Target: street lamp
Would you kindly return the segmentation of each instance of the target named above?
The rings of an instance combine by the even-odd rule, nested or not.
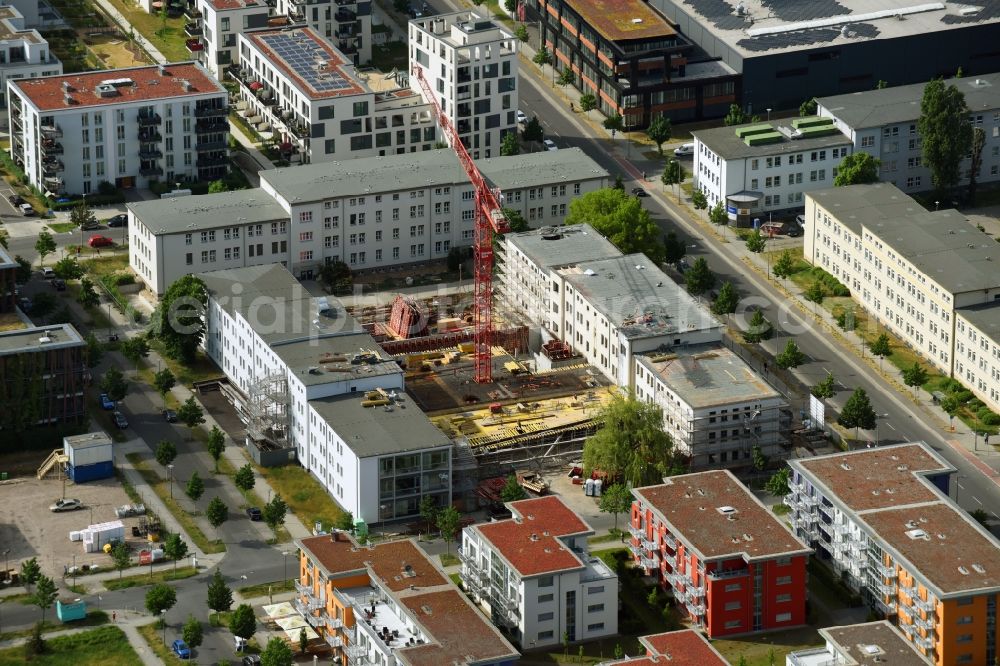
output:
[[[769,123],[770,118],[771,108],[766,108],[767,116],[767,120]]]
[[[10,579],[9,575],[8,556],[10,552],[10,548],[3,551],[4,563],[4,569],[3,573],[5,582]]]
[[[381,530],[384,536],[385,513],[389,507],[385,504],[381,504],[379,508],[380,510],[380,514]]]
[[[287,557],[290,553],[287,551],[282,551],[283,561],[283,569],[282,590],[284,590],[287,584]]]
[[[879,420],[885,418],[889,417],[888,412],[883,414],[877,414],[875,424],[875,432],[876,436],[875,447],[878,448],[880,444],[879,429]]]
[[[170,498],[173,499],[172,475],[174,467],[172,463],[167,465],[169,477],[170,494]]]
[[[166,628],[165,615],[167,611],[165,608],[160,611],[161,619],[161,623],[163,631],[163,643],[166,647],[166,639],[165,634]]]

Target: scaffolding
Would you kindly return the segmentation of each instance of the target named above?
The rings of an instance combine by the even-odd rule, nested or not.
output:
[[[288,447],[288,407],[289,403],[287,379],[283,375],[275,373],[264,377],[251,384],[246,404],[247,424],[247,437],[263,450],[274,450]]]

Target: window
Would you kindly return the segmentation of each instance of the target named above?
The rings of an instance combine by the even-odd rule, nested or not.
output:
[[[192,265],[193,263],[193,254],[191,253],[186,253],[186,265]]]
[[[539,632],[538,637],[539,640],[543,640],[552,639],[554,635],[553,631],[549,630],[550,631]]]
[[[588,587],[587,592],[589,594],[599,594],[605,592],[605,587],[602,585],[598,586]]]
[[[780,613],[775,616],[775,623],[781,623],[791,621],[792,615],[789,611],[784,613]]]
[[[788,585],[792,583],[792,576],[783,576],[776,579],[776,585]]]
[[[725,586],[724,591],[727,592],[733,592],[738,591],[742,589],[742,583],[733,583]]]
[[[539,595],[538,600],[538,604],[552,602],[554,597],[553,594],[545,594],[543,595]]]
[[[300,242],[308,242],[313,240],[313,232],[301,232],[299,238]]]
[[[972,643],[973,639],[973,634],[960,634],[956,639],[956,643],[963,644]]]
[[[792,600],[792,594],[781,594],[776,596],[775,603],[786,603]]]
[[[587,609],[587,613],[592,613],[603,612],[606,606],[602,603],[598,604],[589,605]]]
[[[974,620],[973,616],[962,616],[957,619],[956,624],[963,625],[972,624]]]
[[[538,579],[538,588],[548,587],[552,587],[554,583],[553,576],[543,576]]]
[[[730,621],[726,621],[724,625],[726,629],[734,629],[741,628],[742,624],[741,620],[734,620]]]
[[[602,621],[602,623],[596,623],[587,625],[587,631],[590,632],[600,631],[604,629],[605,625]]]
[[[724,609],[727,611],[739,610],[742,606],[741,601],[733,601],[725,603]]]
[[[554,612],[547,612],[538,614],[537,622],[543,622],[552,621],[554,618]]]
[[[874,147],[874,136],[864,136],[861,140],[861,147]]]
[[[312,221],[312,211],[303,211],[299,213],[299,223],[307,223]]]
[[[961,606],[965,606],[972,605],[974,601],[972,597],[963,597],[956,600],[956,605]]]

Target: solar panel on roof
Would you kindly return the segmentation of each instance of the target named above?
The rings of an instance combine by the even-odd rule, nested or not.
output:
[[[291,33],[276,33],[259,37],[284,63],[288,69],[301,78],[316,92],[323,93],[351,89],[355,85],[337,71],[321,65],[330,62],[331,58],[322,45],[303,35]]]

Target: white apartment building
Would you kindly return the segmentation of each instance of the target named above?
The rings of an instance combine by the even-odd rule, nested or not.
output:
[[[565,634],[570,642],[587,641],[618,634],[618,578],[601,559],[589,555],[587,537],[594,534],[594,530],[556,495],[507,503],[513,515],[511,519],[468,526],[463,530],[460,557],[462,561],[461,580],[475,601],[488,610],[493,623],[505,628],[522,647],[542,648],[561,644]]]
[[[767,457],[783,457],[780,430],[782,411],[786,404],[778,392],[731,350],[720,345],[707,348],[684,347],[665,353],[650,353],[637,356],[634,384],[636,397],[655,403],[663,410],[664,430],[670,434],[678,451],[689,458],[691,471],[708,468],[747,466],[752,463],[752,448],[757,445]]]
[[[904,192],[930,191],[933,187],[929,168],[922,163],[922,145],[917,126],[925,84],[913,84],[816,99],[819,115],[830,119],[853,142],[853,152],[863,151],[880,160],[879,176],[881,181],[891,183]],[[985,142],[977,182],[982,183],[1000,181],[1000,72],[972,77],[947,79],[944,84],[955,87],[964,95],[972,125],[985,130]],[[966,156],[961,165],[961,180],[966,181],[972,160]]]
[[[371,1],[345,0],[277,0],[276,6],[277,14],[287,16],[293,23],[303,23],[324,37],[342,53],[348,56],[355,65],[364,64],[371,62],[372,44],[372,5]]]
[[[442,109],[473,159],[499,156],[502,137],[508,132],[516,132],[516,113],[518,106],[518,39],[499,23],[478,13],[478,10],[466,10],[411,20],[408,27],[411,71],[419,67]],[[423,94],[415,74],[409,81],[414,91]]]
[[[998,320],[992,305],[1000,303],[1000,273],[995,266],[996,242],[971,224],[965,216],[954,210],[929,211],[889,183],[836,188],[810,193],[806,207],[804,259],[830,272],[851,289],[852,296],[861,307],[938,369],[968,383],[968,388],[993,409],[1000,410],[1000,345],[996,327],[989,322]]]
[[[705,194],[710,207],[721,201],[727,208],[731,225],[750,228],[756,219],[766,223],[770,215],[801,209],[807,192],[833,186],[836,170],[843,158],[853,151],[851,141],[828,121],[826,128],[800,129],[791,125],[808,119],[777,121],[732,127],[713,128],[691,132],[695,143],[693,170],[694,184]]]
[[[62,74],[63,68],[61,61],[51,52],[47,40],[35,29],[27,28],[25,18],[15,6],[0,5],[0,108],[7,108],[7,80],[26,79]]]
[[[81,73],[7,82],[11,137],[11,157],[23,168],[31,184],[53,194],[95,192],[104,180],[122,189],[147,187],[153,181],[214,180],[228,172],[228,151],[227,92],[199,63],[181,63]]]
[[[383,158],[369,158],[292,167],[261,172],[261,188],[165,200],[130,203],[130,265],[151,292],[161,294],[178,278],[188,273],[280,262],[301,279],[312,279],[323,264],[337,260],[345,262],[352,270],[368,270],[447,259],[450,249],[473,244],[474,194],[456,157],[450,150],[436,150]],[[485,176],[503,191],[504,205],[520,212],[531,225],[562,222],[572,198],[608,185],[608,174],[577,148],[482,160],[478,164]]]
[[[334,298],[313,298],[281,264],[267,265],[199,274],[209,292],[204,347],[208,356],[223,370],[233,390],[227,391],[247,426],[247,444],[259,455],[294,451],[294,458],[315,476],[338,504],[358,519],[373,522],[418,516],[421,498],[431,496],[441,507],[451,504],[451,443],[420,410],[406,409],[401,396],[404,375],[395,360],[387,355]]]
[[[227,68],[238,63],[237,36],[247,30],[267,27],[272,14],[272,9],[266,0],[197,0],[194,11],[190,10],[185,14],[189,20],[184,27],[188,37],[186,45],[193,58],[198,59],[220,82],[224,78]]]
[[[688,345],[720,342],[723,328],[721,323],[642,254],[624,255],[587,224],[547,228],[505,235],[499,293],[508,309],[541,328],[542,343],[556,338],[566,343],[619,386],[633,387],[637,354]]]
[[[386,75],[359,72],[351,60],[309,26],[284,29],[254,31],[239,34],[239,67],[231,71],[240,84],[240,96],[249,122],[274,133],[293,161],[320,162],[432,150],[437,140],[437,129],[431,107],[421,96],[403,85],[405,74]]]
[[[786,655],[785,666],[867,666],[874,663],[890,664],[894,666],[929,666],[932,662],[924,657],[902,633],[886,620],[851,625],[823,627],[817,630],[826,643],[823,647],[798,650]]]

